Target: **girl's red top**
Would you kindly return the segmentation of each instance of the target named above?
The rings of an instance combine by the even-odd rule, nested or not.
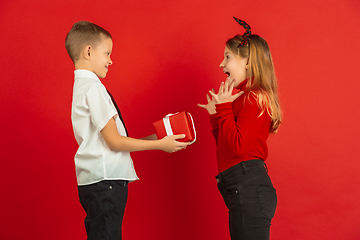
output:
[[[219,173],[243,161],[254,159],[266,160],[268,153],[266,141],[268,137],[271,124],[271,119],[266,109],[260,117],[261,111],[257,103],[255,95],[246,90],[246,79],[236,89],[246,92],[233,102],[229,102],[216,105],[216,114],[210,115],[210,121],[213,129],[212,132],[215,138],[217,146],[217,160]]]

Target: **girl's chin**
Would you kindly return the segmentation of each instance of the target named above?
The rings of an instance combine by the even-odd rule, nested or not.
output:
[[[234,79],[234,78],[230,76],[225,79],[228,81],[233,81]]]

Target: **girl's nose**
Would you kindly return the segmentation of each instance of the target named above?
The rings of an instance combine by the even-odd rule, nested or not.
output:
[[[222,63],[225,61],[222,61],[219,66],[220,68],[224,68],[224,64]]]

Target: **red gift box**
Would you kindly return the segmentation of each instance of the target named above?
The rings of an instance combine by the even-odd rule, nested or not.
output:
[[[185,111],[173,114],[169,114],[162,119],[155,122],[153,124],[158,139],[161,139],[166,136],[171,135],[186,134],[185,138],[176,140],[182,142],[191,142],[190,144],[194,143],[196,140],[196,133],[194,123],[191,114]]]

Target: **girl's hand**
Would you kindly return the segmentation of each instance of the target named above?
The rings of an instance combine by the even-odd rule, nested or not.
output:
[[[219,104],[227,102],[232,102],[242,95],[244,92],[242,91],[233,95],[232,94],[233,89],[234,87],[235,79],[233,79],[230,83],[230,80],[226,80],[225,83],[223,81],[220,85],[218,94],[215,94],[215,92],[211,91],[208,92],[211,94],[212,98],[215,102],[215,104]]]
[[[203,108],[207,110],[210,115],[215,114],[216,112],[215,104],[215,100],[212,98],[210,98],[209,94],[206,94],[207,101],[208,103],[206,105],[202,104],[198,104],[198,106]],[[215,93],[215,90],[213,89],[212,88],[211,92]]]

